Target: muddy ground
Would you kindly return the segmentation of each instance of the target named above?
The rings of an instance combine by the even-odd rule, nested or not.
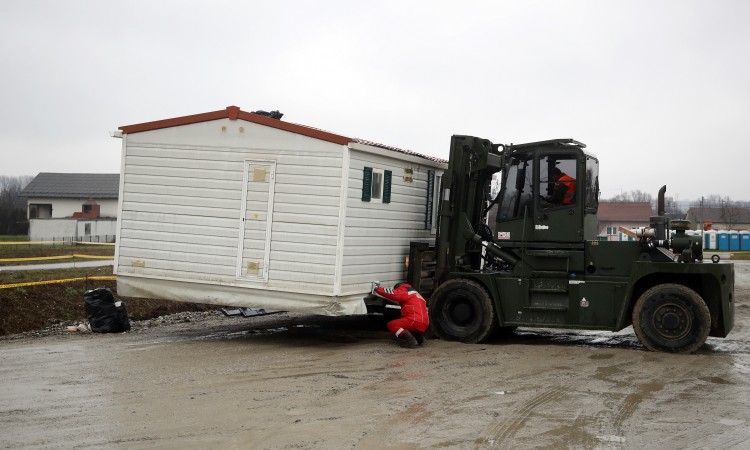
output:
[[[712,339],[694,356],[646,352],[629,329],[616,334],[519,330],[512,336],[477,345],[431,340],[417,350],[401,350],[385,334],[360,318],[325,318],[283,314],[252,318],[226,318],[210,313],[180,321],[136,324],[132,333],[112,335],[71,333],[0,340],[0,448],[337,448],[386,449],[445,448],[750,448],[750,263],[736,263],[737,320],[729,339]]]

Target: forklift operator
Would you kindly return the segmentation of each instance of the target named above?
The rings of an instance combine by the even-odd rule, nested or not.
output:
[[[562,172],[559,168],[555,167],[550,172],[552,176],[555,180],[552,194],[543,199],[555,206],[562,205],[569,205],[573,204],[575,200],[576,184],[576,179]]]

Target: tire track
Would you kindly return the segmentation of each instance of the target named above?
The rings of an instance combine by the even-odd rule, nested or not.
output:
[[[521,430],[537,408],[547,403],[560,400],[565,397],[564,389],[559,387],[548,389],[528,400],[513,418],[508,422],[501,420],[490,429],[489,435],[484,439],[483,446],[496,446],[505,447],[506,442],[510,440]]]
[[[633,415],[644,400],[652,398],[652,393],[662,390],[665,385],[658,383],[645,383],[637,386],[637,392],[626,395],[624,399],[616,409],[612,418],[612,426],[617,436],[621,437],[625,435],[624,425]]]

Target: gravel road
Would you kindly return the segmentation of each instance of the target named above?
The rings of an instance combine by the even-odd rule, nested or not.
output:
[[[0,339],[0,448],[326,448],[397,449],[436,448],[750,448],[750,263],[736,263],[737,320],[729,339],[712,339],[694,355],[672,355],[645,351],[629,329],[618,333],[586,333],[521,329],[512,336],[477,345],[431,340],[418,350],[401,350],[374,321],[358,318],[328,318],[283,314],[251,318],[226,318],[212,313],[180,315],[136,324],[131,333],[111,335],[68,333],[58,329]]]

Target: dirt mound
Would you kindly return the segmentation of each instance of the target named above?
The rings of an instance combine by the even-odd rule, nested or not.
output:
[[[111,289],[116,295],[116,281],[104,281],[82,280],[79,281],[31,286],[23,286],[5,289],[0,289],[0,336],[58,327],[63,328],[85,322],[87,318],[82,295],[86,290],[103,287]],[[126,304],[130,319],[134,321],[146,320],[182,312],[199,312],[217,310],[216,305],[209,305],[138,298],[122,297],[118,296],[118,300],[123,300]],[[50,280],[112,275],[112,266],[105,267],[15,272],[0,272],[0,285]]]

